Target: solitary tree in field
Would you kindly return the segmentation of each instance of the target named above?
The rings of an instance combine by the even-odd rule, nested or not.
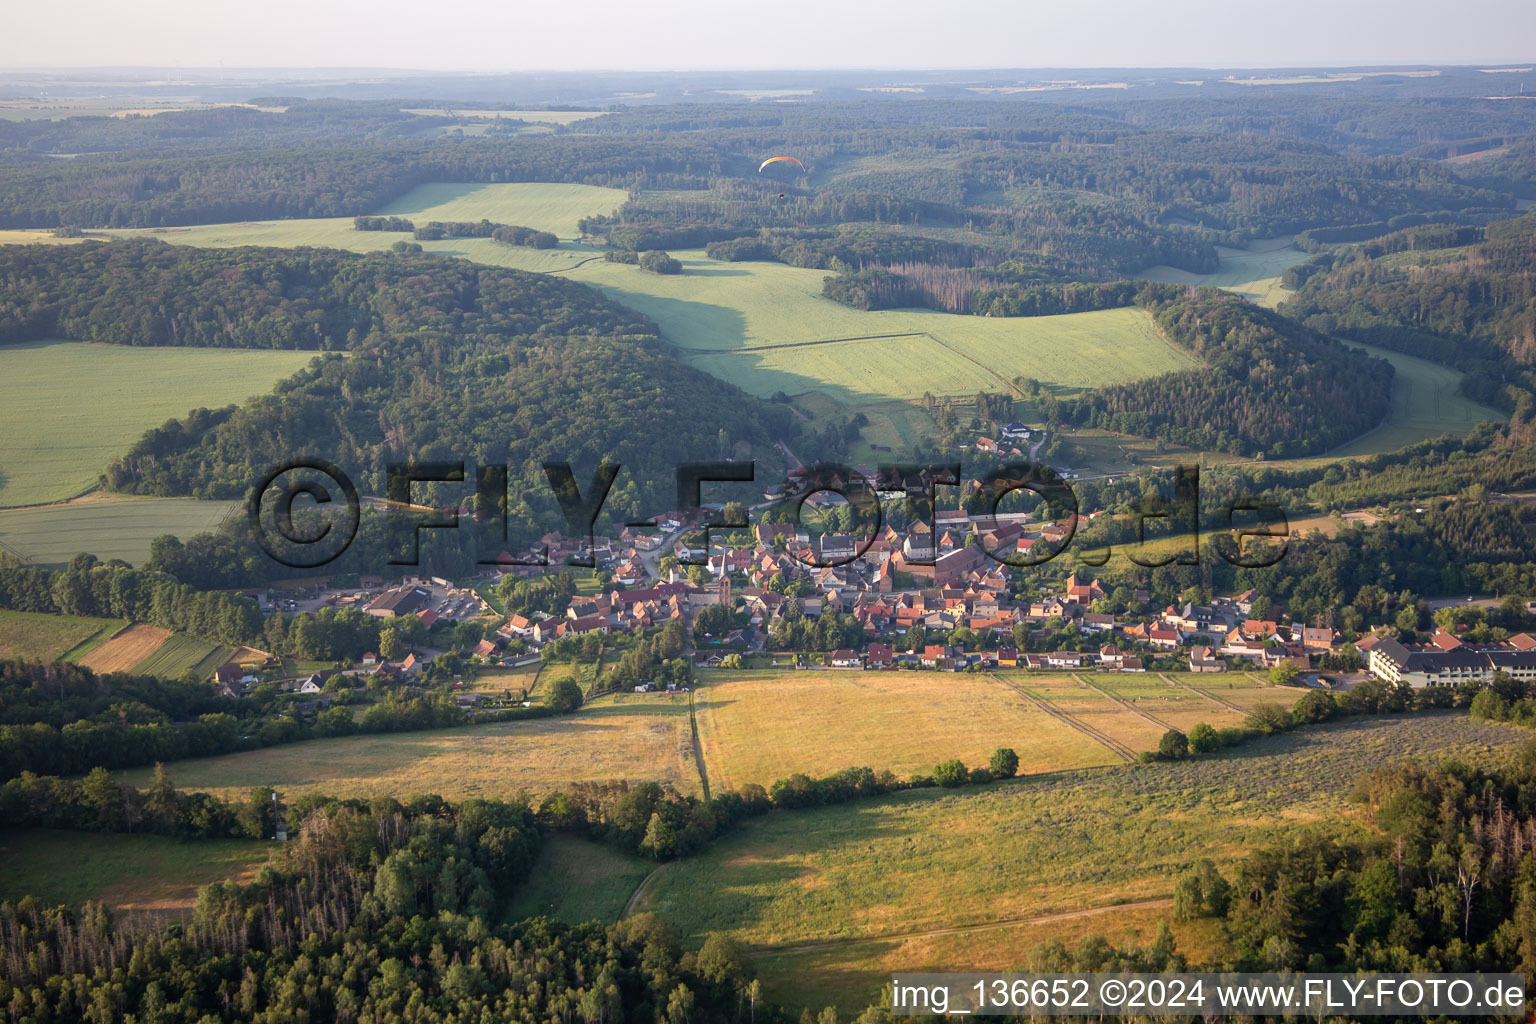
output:
[[[991,757],[989,764],[989,768],[993,776],[1000,779],[1013,778],[1017,773],[1020,758],[1012,748],[998,748]]]

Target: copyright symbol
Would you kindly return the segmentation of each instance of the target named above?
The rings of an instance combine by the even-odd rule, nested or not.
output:
[[[291,460],[268,473],[253,489],[247,503],[247,515],[253,538],[268,556],[287,567],[305,569],[323,566],[341,555],[357,536],[360,516],[360,498],[351,480],[338,466],[321,459]],[[302,524],[294,521],[294,502],[301,494],[309,497],[320,514],[302,515]],[[338,491],[346,504],[334,508]]]
[[[1102,983],[1100,990],[1100,1001],[1107,1007],[1116,1007],[1123,1003],[1126,997],[1126,987],[1124,983],[1113,978]]]

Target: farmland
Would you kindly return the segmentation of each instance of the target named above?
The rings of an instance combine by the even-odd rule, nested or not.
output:
[[[117,558],[139,565],[148,559],[151,540],[168,533],[184,538],[214,530],[240,503],[229,501],[204,501],[188,498],[130,498],[94,493],[81,500],[66,503],[0,511],[0,546],[38,566],[61,567],[76,553],[89,552],[104,560]]]
[[[143,659],[131,668],[136,674],[157,676],[167,678],[178,678],[189,671],[202,675],[209,674],[229,656],[232,650],[186,634],[179,633],[166,638]]]
[[[77,342],[46,341],[5,346],[0,362],[0,506],[16,506],[68,499],[94,486],[100,472],[112,458],[122,455],[146,430],[199,406],[218,407],[269,391],[274,384],[311,362],[311,353],[204,348],[140,347]]]
[[[34,829],[0,831],[0,901],[15,900],[31,894],[50,904],[76,905],[88,900],[99,900],[114,908],[156,912],[191,911],[199,887],[225,878],[249,879],[267,856],[273,844],[246,840],[209,840],[187,843],[163,836],[67,832]]]
[[[1359,836],[1364,828],[1346,800],[1352,780],[1384,763],[1454,756],[1489,767],[1510,756],[1528,735],[1511,727],[1475,722],[1463,714],[1357,720],[1256,740],[1220,755],[1189,761],[1070,772],[951,793],[911,791],[875,801],[766,816],[727,837],[700,856],[665,865],[652,880],[635,909],[656,911],[693,945],[708,931],[724,930],[759,948],[770,997],[853,1009],[874,1002],[893,962],[908,970],[1018,967],[1032,946],[1049,938],[1156,926],[1143,901],[1166,899],[1178,872],[1202,856],[1228,866],[1255,846],[1281,840],[1303,825],[1341,836]],[[1020,928],[1016,923],[1100,907],[1102,915]],[[905,938],[917,932],[975,927],[974,934]],[[828,942],[826,949],[793,951],[793,947]]]
[[[37,661],[51,662],[73,652],[83,653],[125,627],[127,623],[121,620],[33,613],[0,609],[0,659],[18,658]]]
[[[921,310],[857,311],[821,296],[825,272],[769,263],[720,263],[695,250],[673,252],[685,266],[682,275],[660,277],[629,265],[594,261],[573,269],[568,276],[597,285],[614,299],[655,319],[665,336],[702,369],[760,395],[822,391],[837,401],[858,403],[916,398],[926,390],[941,395],[1006,390],[1015,377],[1033,377],[1064,390],[1100,386],[1191,366],[1194,362],[1163,340],[1140,310],[1122,309],[1038,318],[985,318]]]
[[[695,696],[700,735],[712,787],[725,790],[749,783],[767,784],[798,771],[818,777],[856,764],[891,770],[902,776],[929,772],[938,760],[957,756],[971,765],[983,764],[998,746],[1014,747],[1020,756],[1022,773],[1111,763],[1115,759],[1106,749],[1019,698],[1011,689],[984,675],[925,672],[769,671],[706,674]]]
[[[435,793],[451,799],[484,798],[510,799],[525,790],[537,796],[573,782],[621,779],[664,782],[683,792],[699,793],[699,776],[693,760],[686,702],[666,695],[627,695],[595,701],[568,717],[401,734],[369,735],[324,740],[175,763],[171,774],[179,788],[229,795],[243,794],[256,784],[274,785],[289,797],[309,792],[362,797]],[[125,779],[146,786],[152,773],[146,769],[125,773]]]
[[[466,184],[434,183],[420,186],[376,212],[381,215],[406,216],[419,226],[431,221],[478,221],[482,219],[550,231],[566,241],[576,237],[578,220],[590,215],[611,213],[628,198],[625,191],[577,184],[545,183]],[[199,225],[191,227],[112,231],[117,236],[150,236],[175,244],[212,247],[249,246],[322,246],[361,252],[386,250],[399,240],[412,238],[409,232],[357,231],[351,216]],[[505,246],[485,238],[422,242],[425,250],[466,257],[480,262],[537,270],[563,269],[595,253],[591,250],[529,250]]]
[[[85,655],[76,659],[76,663],[99,674],[118,672],[128,672],[152,655],[174,635],[170,630],[141,624],[132,626],[118,634]]]

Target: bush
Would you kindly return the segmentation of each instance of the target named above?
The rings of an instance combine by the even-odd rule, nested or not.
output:
[[[1185,734],[1176,729],[1169,728],[1159,740],[1158,753],[1160,758],[1170,760],[1183,759],[1189,752],[1189,742]]]
[[[1208,723],[1202,722],[1196,724],[1190,731],[1188,735],[1188,749],[1191,754],[1204,754],[1217,750],[1221,744],[1216,732]]]
[[[1019,762],[1018,756],[1012,748],[998,748],[991,757],[989,764],[989,769],[994,777],[1000,779],[1013,778],[1017,773]]]
[[[1293,724],[1290,712],[1280,704],[1272,703],[1261,703],[1252,709],[1244,722],[1247,727],[1262,734],[1272,734],[1288,731]]]
[[[574,711],[582,705],[583,695],[580,685],[571,679],[567,678],[560,681],[551,686],[544,699],[544,704],[552,710],[564,713]]]
[[[1509,704],[1492,689],[1483,689],[1473,699],[1470,706],[1470,713],[1473,718],[1478,719],[1496,721],[1506,721],[1509,717]]]
[[[994,778],[992,771],[986,767],[978,767],[970,770],[968,774],[969,782],[973,784],[986,784],[992,782]]]
[[[1330,694],[1319,691],[1312,691],[1303,696],[1296,704],[1291,714],[1298,724],[1307,724],[1327,721],[1337,717],[1339,710],[1338,704]]]
[[[933,780],[939,785],[946,788],[955,788],[966,784],[969,778],[969,774],[965,765],[959,759],[950,759],[937,764],[933,773]]]
[[[640,255],[638,262],[640,267],[654,273],[662,275],[674,275],[682,273],[682,264],[666,252],[658,250],[651,250]]]

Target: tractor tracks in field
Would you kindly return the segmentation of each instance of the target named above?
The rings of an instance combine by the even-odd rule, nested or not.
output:
[[[1020,686],[991,673],[991,678],[1012,689],[1046,714],[1092,739],[1128,763],[1136,763],[1138,754],[1130,748],[1097,728],[1079,720],[1054,706],[1051,702],[1032,693]]]
[[[1173,680],[1167,674],[1159,673],[1160,677],[1166,682],[1173,686],[1182,688],[1216,703],[1227,709],[1242,715],[1247,716],[1247,711],[1228,701],[1200,688]]]
[[[1140,718],[1150,724],[1165,731],[1172,729],[1173,727],[1157,718],[1148,712],[1143,711],[1131,703],[1124,700],[1107,690],[1097,685],[1080,675],[1075,675],[1071,677],[1084,686],[1101,695],[1124,710]]]

